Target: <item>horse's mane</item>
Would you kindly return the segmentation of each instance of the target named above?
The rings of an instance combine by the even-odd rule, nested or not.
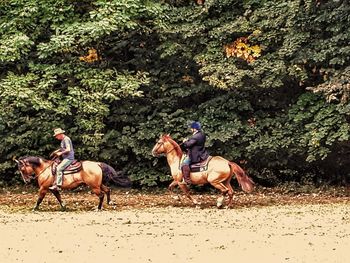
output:
[[[181,157],[183,153],[178,143],[172,139],[170,135],[168,134],[164,135],[162,137],[163,140],[170,142],[173,146],[176,152],[177,156]]]
[[[41,166],[40,165],[40,160],[47,161],[44,158],[35,156],[27,156],[19,158],[19,161],[22,161],[27,162],[34,166],[35,167]]]

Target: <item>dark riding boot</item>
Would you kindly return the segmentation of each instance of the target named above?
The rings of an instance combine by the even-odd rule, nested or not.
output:
[[[191,185],[192,181],[191,183],[190,174],[190,166],[188,165],[183,165],[181,169],[182,170],[183,178],[184,182],[188,185]]]

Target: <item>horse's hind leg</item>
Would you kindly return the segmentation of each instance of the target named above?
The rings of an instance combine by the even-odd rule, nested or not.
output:
[[[233,199],[233,189],[230,183],[230,180],[232,179],[230,179],[228,180],[224,183],[227,188],[228,188],[228,193],[227,191],[228,197],[228,201],[227,206],[229,209],[232,205]]]
[[[98,210],[101,210],[104,198],[104,193],[105,192],[101,191],[100,187],[98,188],[93,188],[92,191],[99,197],[99,201]]]
[[[219,197],[217,201],[217,207],[220,208],[223,206],[223,202],[227,193],[229,192],[229,189],[221,182],[210,182],[211,186],[212,185],[217,189],[221,191],[222,195],[222,197]]]
[[[101,190],[106,194],[107,200],[107,204],[109,205],[113,205],[113,201],[111,204],[111,200],[110,196],[111,192],[110,188],[102,184],[101,186]]]

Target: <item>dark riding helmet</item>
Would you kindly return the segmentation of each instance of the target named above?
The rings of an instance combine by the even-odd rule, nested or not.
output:
[[[190,124],[190,128],[198,130],[201,130],[201,124],[198,122],[195,121]]]

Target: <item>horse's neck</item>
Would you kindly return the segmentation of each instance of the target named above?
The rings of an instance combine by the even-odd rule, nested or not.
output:
[[[48,170],[48,167],[51,166],[51,165],[53,161],[49,161],[43,160],[41,158],[40,162],[40,166],[36,167],[34,170],[34,171],[36,175],[37,176],[38,176],[44,172],[44,171]]]

